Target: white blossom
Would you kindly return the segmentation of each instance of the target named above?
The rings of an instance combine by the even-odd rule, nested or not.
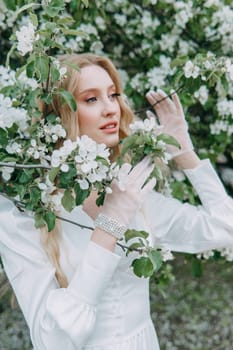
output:
[[[0,172],[2,172],[2,176],[3,180],[8,181],[9,181],[14,170],[14,168],[12,167],[2,166],[4,167],[0,167]],[[9,164],[14,164],[11,162],[9,162]]]
[[[161,40],[159,42],[160,46],[163,51],[174,52],[177,41],[179,41],[179,36],[172,33],[167,33],[169,34],[162,34],[161,36]]]
[[[13,85],[15,82],[15,71],[5,68],[7,67],[1,66],[0,67],[0,88],[4,88],[2,87]]]
[[[231,100],[223,99],[217,103],[217,108],[219,115],[223,117],[228,116],[232,116],[233,118],[233,101]]]
[[[26,151],[27,156],[31,157],[35,159],[40,159],[41,163],[42,161],[44,165],[47,165],[47,162],[50,158],[50,156],[48,156],[48,150],[46,146],[46,144],[37,144],[36,140],[34,139],[33,138],[30,142],[31,145]]]
[[[45,124],[44,123],[44,119],[41,123],[40,137],[45,137],[46,142],[51,142],[56,143],[59,137],[60,138],[65,138],[66,136],[66,130],[62,127],[60,118],[57,118],[56,121],[59,124],[53,124],[49,122]]]
[[[81,189],[84,190],[88,189],[89,188],[89,184],[87,180],[85,179],[80,180],[76,181],[79,183]]]
[[[233,81],[233,64],[230,59],[227,59],[225,62],[225,64],[226,70],[228,74],[231,81]]]
[[[21,85],[22,86],[28,88],[32,89],[30,90],[35,90],[38,86],[38,84],[36,80],[31,78],[28,78],[26,74],[26,73],[25,69],[18,77],[17,80]]]
[[[90,47],[90,51],[95,53],[96,54],[102,54],[103,52],[102,50],[104,46],[103,47],[103,43],[99,40],[97,40],[93,42]]]
[[[201,259],[201,258],[205,259],[209,259],[209,258],[214,256],[214,251],[212,250],[208,250],[203,252],[202,252],[198,254],[197,253],[197,258]]]
[[[56,188],[52,182],[50,181],[48,176],[46,176],[45,182],[42,182],[38,183],[38,187],[41,191],[41,199],[43,203],[44,203],[46,207],[51,209],[57,211],[61,210],[62,207],[61,202],[63,195],[61,192],[55,192]]]
[[[230,185],[233,189],[233,169],[231,168],[226,167],[225,169],[225,167],[221,169],[221,174],[222,180],[223,180],[225,184]]]
[[[233,133],[233,125],[229,124],[227,120],[216,120],[214,123],[210,124],[210,130],[211,134],[216,135],[220,134],[222,132],[226,132],[230,137]]]
[[[179,170],[173,170],[172,172],[172,176],[173,176],[175,180],[181,182],[185,180],[185,176],[183,172]]]
[[[199,67],[195,66],[192,62],[192,61],[188,60],[190,61],[187,61],[184,67],[184,73],[186,78],[188,78],[193,77],[194,79],[198,77],[199,75],[200,70]]]
[[[102,30],[105,30],[106,29],[106,25],[104,19],[102,17],[98,16],[95,18],[95,22],[98,28]]]
[[[30,52],[32,52],[33,48],[33,43],[40,38],[39,37],[38,35],[35,35],[35,29],[32,23],[30,21],[27,26],[23,26],[19,31],[16,31],[16,35],[18,42],[17,48],[18,50],[21,54],[23,56]]]
[[[208,90],[206,86],[204,85],[202,85],[196,92],[195,90],[194,97],[198,99],[203,106],[207,101],[208,99]]]
[[[24,131],[28,126],[27,122],[29,119],[29,117],[26,110],[22,108],[17,108],[12,106],[13,104],[13,100],[12,100],[8,97],[6,97],[2,94],[0,94],[0,128],[11,128],[14,123],[18,126],[21,131]]]
[[[10,154],[18,154],[22,153],[22,145],[14,141],[12,142],[10,142],[6,147],[6,151]]]
[[[214,6],[220,6],[221,4],[220,0],[206,0],[204,4],[204,6],[208,8]]]
[[[60,80],[61,78],[62,80],[63,76],[64,78],[67,72],[67,68],[65,67],[61,67],[61,65],[59,61],[58,60],[54,60],[53,63],[59,72],[60,76]]]
[[[180,27],[185,28],[185,27],[188,22],[193,16],[193,7],[192,1],[182,2],[184,1],[175,1],[174,3],[174,7],[177,12],[175,15],[175,22],[179,24]]]
[[[161,253],[163,262],[169,261],[174,259],[174,256],[170,250],[165,248],[161,248]]]
[[[233,247],[226,247],[228,248],[224,248],[220,250],[220,252],[221,256],[225,258],[227,261],[232,262],[233,260]]]
[[[125,26],[127,22],[127,17],[123,14],[119,14],[117,13],[113,15],[114,18],[117,24],[123,27]]]
[[[133,123],[129,125],[129,127],[133,134],[139,131],[149,132],[153,130],[155,126],[155,119],[153,118],[147,118],[143,120],[145,121],[140,120],[136,121]]]
[[[69,166],[66,164],[62,164],[60,168],[62,172],[68,172],[69,170]]]

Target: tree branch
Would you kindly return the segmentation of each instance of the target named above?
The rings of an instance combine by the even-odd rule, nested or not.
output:
[[[47,169],[49,170],[53,168],[50,166],[48,166],[40,164],[21,164],[15,163],[15,164],[12,162],[0,162],[0,167],[6,166],[4,167],[9,167],[17,169],[29,169],[38,168]]]

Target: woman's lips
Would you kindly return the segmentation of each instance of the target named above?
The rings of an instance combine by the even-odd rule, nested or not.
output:
[[[107,123],[101,127],[100,128],[103,132],[108,133],[114,133],[118,131],[118,123],[116,122],[111,122]]]

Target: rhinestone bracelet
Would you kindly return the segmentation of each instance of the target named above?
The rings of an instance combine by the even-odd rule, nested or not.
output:
[[[94,222],[94,224],[95,228],[99,228],[109,233],[118,239],[118,240],[122,238],[127,229],[127,227],[121,224],[116,220],[101,213],[100,212]]]

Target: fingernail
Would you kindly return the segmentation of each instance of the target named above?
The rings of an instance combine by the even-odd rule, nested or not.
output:
[[[157,89],[157,92],[161,94],[166,95],[166,93],[161,89]]]
[[[146,93],[146,97],[150,97],[152,95],[152,91],[151,90]]]
[[[150,118],[155,118],[155,117],[154,113],[148,110],[146,112],[147,117]]]

